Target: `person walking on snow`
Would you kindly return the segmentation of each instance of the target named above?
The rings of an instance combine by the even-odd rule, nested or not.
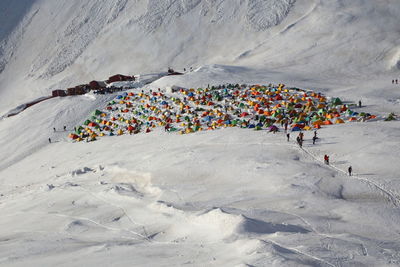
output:
[[[349,176],[352,176],[352,166],[349,166],[348,168],[348,172]]]
[[[63,127],[64,131],[66,131],[66,126]]]
[[[287,139],[288,143],[290,138],[290,133],[287,133],[286,135]]]
[[[329,156],[325,154],[324,157],[324,161],[326,165],[329,165]]]
[[[304,140],[304,133],[302,132],[300,132],[299,135],[300,140],[303,142]]]
[[[53,126],[53,131],[56,132],[56,128],[54,127]]]
[[[297,142],[300,147],[301,149],[302,147],[302,142],[303,142],[300,137],[299,135],[296,139]]]
[[[363,107],[362,106],[362,103],[360,99],[358,103],[359,104],[359,108]]]
[[[313,141],[313,145],[315,145],[315,143],[317,139],[318,138],[314,135],[312,139]]]
[[[51,138],[48,138],[49,143],[51,143]]]

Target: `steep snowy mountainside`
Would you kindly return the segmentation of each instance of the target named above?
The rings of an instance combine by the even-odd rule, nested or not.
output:
[[[0,113],[4,113],[25,101],[48,94],[51,89],[68,87],[95,79],[105,79],[110,75],[120,72],[130,74],[164,70],[169,66],[179,69],[207,64],[222,64],[252,66],[269,71],[297,73],[300,80],[311,77],[336,82],[344,75],[353,85],[367,78],[372,79],[377,75],[391,75],[398,70],[400,51],[397,15],[400,10],[400,6],[397,0],[373,1],[305,0],[301,1],[289,0],[164,0],[96,0],[80,1],[48,0],[24,1],[0,1],[0,12],[7,15],[1,19],[5,26],[0,32],[0,97],[8,100],[0,102]],[[342,84],[349,85],[347,80]]]

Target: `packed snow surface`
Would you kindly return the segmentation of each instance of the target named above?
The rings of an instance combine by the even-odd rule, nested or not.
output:
[[[398,213],[400,190],[397,174],[400,170],[395,163],[399,155],[399,122],[371,121],[326,126],[318,131],[319,140],[315,146],[311,143],[312,132],[306,132],[303,151],[293,141],[287,142],[284,133],[276,134],[249,129],[231,128],[181,135],[157,129],[153,132],[102,138],[95,142],[72,143],[64,131],[53,132],[52,127],[59,129],[65,124],[69,130],[78,125],[96,109],[106,106],[116,95],[87,95],[47,100],[1,122],[1,141],[5,152],[1,156],[1,208],[5,215],[1,217],[0,264],[7,266],[23,266],[27,264],[46,266],[114,265],[118,266],[150,264],[154,266],[175,265],[214,266],[257,265],[295,266],[382,265],[399,263]],[[221,66],[208,66],[185,76],[165,77],[137,90],[152,90],[177,84],[199,86],[205,83],[218,83],[225,79],[246,80],[240,69]],[[321,162],[324,154],[330,154],[331,165],[327,166]],[[354,176],[347,176],[346,171],[349,165],[353,166]],[[10,127],[17,127],[19,135],[9,135]],[[263,81],[254,70],[251,79]],[[372,113],[380,108],[370,107]],[[46,140],[52,138],[51,144]]]
[[[306,131],[302,150],[294,141],[296,134],[292,132],[289,143],[283,131],[274,134],[264,130],[229,128],[182,135],[157,128],[153,132],[100,138],[95,142],[72,142],[67,135],[76,126],[81,125],[95,109],[104,109],[118,94],[100,95],[90,94],[45,100],[14,116],[0,119],[0,266],[339,266],[400,266],[400,182],[400,124],[398,120],[384,121],[390,112],[400,113],[400,86],[390,82],[399,76],[400,47],[397,16],[400,6],[397,0],[373,1],[306,0],[302,1],[278,0],[148,1],[108,0],[69,1],[53,0],[20,1],[4,0],[0,5],[0,115],[20,111],[23,104],[48,95],[52,89],[69,87],[95,79],[102,80],[115,73],[140,74],[149,84],[126,84],[135,92],[182,87],[195,88],[227,83],[252,84],[283,83],[287,86],[308,89],[355,103],[362,99],[362,107],[356,110],[377,115],[378,120],[331,125],[318,130],[318,140],[314,146],[311,140],[313,133]],[[158,78],[154,75],[170,66],[177,70],[193,68],[184,75]],[[323,163],[324,154],[330,155],[330,166]],[[354,176],[348,176],[347,168],[352,165]]]

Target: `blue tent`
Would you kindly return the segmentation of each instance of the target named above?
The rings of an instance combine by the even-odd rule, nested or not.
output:
[[[296,126],[297,127],[293,127],[292,130],[293,131],[301,131],[301,128],[300,128]]]
[[[253,124],[251,124],[247,127],[250,128],[255,128],[255,125]]]
[[[208,122],[212,122],[210,121],[214,118],[211,116],[206,116],[201,120]]]

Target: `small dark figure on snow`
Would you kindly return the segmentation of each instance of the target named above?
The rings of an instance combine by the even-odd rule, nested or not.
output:
[[[304,139],[304,133],[302,132],[300,132],[299,135],[300,140],[303,141]]]
[[[286,135],[287,139],[288,143],[290,138],[290,133],[287,133]]]
[[[326,165],[329,165],[329,156],[325,154],[324,157],[324,161]]]
[[[299,135],[296,139],[297,142],[300,147],[301,148],[302,148],[302,144],[303,142],[300,137]]]
[[[49,143],[51,143],[51,138],[48,138]]]
[[[359,108],[363,107],[362,106],[362,103],[360,99],[358,103],[359,104]]]
[[[395,82],[395,80],[392,80],[392,84],[396,83]]]
[[[315,144],[315,143],[317,139],[318,138],[314,135],[312,139],[313,143],[314,146]]]
[[[396,84],[398,84],[398,79],[395,80]]]
[[[315,129],[314,133],[314,137],[317,138],[317,131]]]
[[[349,166],[348,168],[348,172],[349,176],[352,176],[352,166]]]
[[[54,127],[53,126],[53,131],[56,132],[56,128]]]
[[[63,127],[64,131],[66,131],[66,126]]]

